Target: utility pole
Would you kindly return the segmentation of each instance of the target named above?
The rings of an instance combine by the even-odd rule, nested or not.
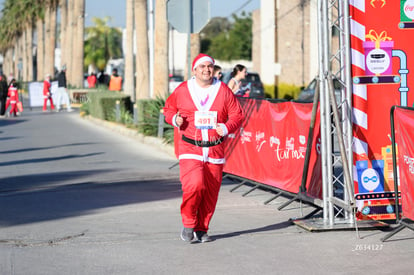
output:
[[[274,33],[275,31],[274,40],[274,52],[275,50],[274,57],[274,63],[277,64],[279,60],[278,59],[278,10],[279,0],[274,0]],[[276,73],[274,76],[274,85],[275,93],[274,91],[275,98],[278,98],[278,76]]]

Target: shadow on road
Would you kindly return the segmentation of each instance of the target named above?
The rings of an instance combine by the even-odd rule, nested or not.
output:
[[[134,204],[175,198],[181,196],[181,186],[178,179],[162,179],[158,180],[140,180],[142,181],[128,180],[108,183],[98,182],[81,182],[76,184],[56,185],[45,184],[43,185],[38,182],[37,186],[26,187],[16,190],[6,190],[0,191],[0,209],[2,209],[0,216],[0,226],[2,227],[53,220],[77,216],[86,215],[105,208],[130,204]],[[39,175],[40,180],[45,175]],[[93,171],[94,174],[100,171]]]
[[[76,158],[81,158],[94,156],[104,154],[102,151],[98,153],[80,154],[76,154],[68,155],[57,157],[53,157],[39,158],[29,159],[14,161],[4,162],[0,162],[0,166],[9,166],[23,164],[33,163],[48,162],[62,160]]]
[[[68,171],[35,174],[10,177],[2,177],[0,183],[0,197],[9,195],[10,193],[23,192],[29,192],[32,190],[42,188],[52,188],[52,187],[65,185],[65,182],[74,182],[83,178],[93,177],[95,175],[101,175],[103,176],[107,173],[113,173],[118,170],[112,169],[107,170],[99,169],[94,170],[79,171],[75,171],[67,172]]]
[[[25,148],[16,150],[12,150],[0,151],[0,154],[8,154],[19,153],[36,151],[43,150],[56,149],[64,147],[79,146],[88,145],[92,145],[97,143],[88,142],[84,142],[82,143],[78,143],[66,144],[55,146],[39,147]],[[9,139],[14,139],[12,138],[6,138]],[[0,138],[1,141],[3,139],[1,138]]]
[[[29,121],[27,119],[23,119],[19,117],[20,118],[15,118],[11,117],[13,118],[1,119],[0,120],[0,127],[5,126],[15,125],[16,124],[25,122]]]
[[[293,224],[291,221],[286,221],[282,222],[266,226],[257,228],[233,232],[224,234],[214,235],[211,237],[214,239],[221,239],[230,238],[243,235],[257,233],[271,231],[273,231],[289,227]]]

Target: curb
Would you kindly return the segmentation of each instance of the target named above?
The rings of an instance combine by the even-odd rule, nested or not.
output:
[[[80,116],[81,118],[92,122],[97,125],[104,127],[112,131],[131,138],[135,139],[135,140],[144,144],[147,144],[164,152],[175,158],[176,156],[174,150],[174,146],[169,144],[164,143],[162,139],[156,137],[150,136],[145,136],[137,131],[136,129],[130,129],[123,125],[118,123],[102,120],[89,115],[87,116]]]

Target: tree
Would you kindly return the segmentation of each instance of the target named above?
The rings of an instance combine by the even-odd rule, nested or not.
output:
[[[168,63],[168,32],[167,9],[167,5],[166,0],[157,0],[155,8],[155,35],[154,58],[154,92],[152,97],[163,96],[168,92],[169,81],[168,83],[168,70],[169,72]]]
[[[211,43],[206,51],[209,54],[213,56],[217,59],[223,60],[242,59],[251,59],[252,41],[252,21],[251,14],[247,15],[243,12],[241,17],[233,15],[234,22],[229,30],[221,33],[211,38]]]
[[[45,74],[44,71],[44,45],[45,47],[44,38],[44,9],[43,7],[39,9],[39,10],[36,17],[36,22],[37,42],[36,53],[37,63],[36,61],[37,67],[37,80],[40,81],[42,80]]]
[[[56,20],[57,0],[6,0],[0,20],[0,50],[4,57],[3,69],[14,76],[16,78],[30,81],[34,79],[33,62],[33,46],[35,43],[33,40],[33,31],[34,23],[36,22],[38,37],[37,43],[38,57],[37,61],[38,68],[42,73],[38,73],[38,77],[43,77],[43,68],[45,64],[50,66],[49,72],[53,75],[54,63],[54,48],[56,37]],[[47,33],[43,36],[43,30],[44,28],[43,19],[47,14],[48,23],[46,27]],[[48,61],[44,61],[43,56],[48,57]],[[49,45],[44,51],[43,45]],[[45,39],[49,42],[44,44]]]
[[[45,72],[54,76],[55,70],[55,57],[56,37],[57,15],[57,0],[46,0],[45,21],[45,62],[44,64]]]
[[[191,66],[187,65],[190,63],[191,64],[194,59],[200,52],[200,44],[201,46],[200,39],[200,34],[198,33],[192,33],[190,36],[190,62],[187,61],[189,61],[188,59],[189,57],[187,52],[186,57],[186,65],[184,69],[184,79],[187,80],[188,80],[189,76],[191,76],[192,72],[192,70]],[[190,70],[190,73],[187,71]]]
[[[135,17],[136,39],[137,39],[136,48],[136,99],[146,98],[150,98],[149,83],[149,49],[148,38],[147,7],[147,0],[135,0]]]
[[[16,74],[14,77],[14,78],[19,79],[21,79],[21,69],[18,67],[21,67],[22,63],[22,39],[21,35],[16,38],[16,42],[14,48],[14,56],[15,60],[14,65],[14,72],[16,72]]]
[[[125,93],[131,96],[131,101],[135,102],[134,78],[134,50],[133,52],[134,40],[134,0],[127,0],[126,3],[126,43],[125,64],[124,85],[124,89]]]
[[[106,17],[102,19],[94,17],[92,20],[95,26],[86,28],[85,55],[85,66],[91,65],[101,71],[104,70],[109,59],[114,58],[122,58],[122,35],[121,31],[115,28],[110,28],[107,24],[111,17]]]
[[[16,18],[19,18],[21,11],[21,7],[17,1],[11,0],[6,0],[4,7],[2,11],[2,16],[0,24],[0,29],[1,49],[2,53],[8,52],[9,54],[7,60],[9,63],[4,66],[15,76],[19,71],[19,66],[23,59],[21,53],[21,39],[23,27],[22,25],[23,21],[21,20],[16,20]]]
[[[84,17],[85,11],[85,0],[75,0],[74,11],[75,21],[74,19],[75,25],[75,29],[73,43],[72,67],[72,71],[71,76],[72,74],[71,84],[77,87],[83,87],[84,77],[84,72],[83,68],[84,62],[84,27],[85,15]]]
[[[67,67],[68,59],[68,55],[67,53],[69,49],[68,44],[68,29],[70,28],[68,22],[69,22],[68,13],[68,0],[59,0],[60,20],[61,20],[60,25],[60,51],[61,57],[60,55],[61,62],[60,67],[65,64]]]
[[[227,18],[223,17],[213,17],[209,22],[202,30],[200,33],[201,41],[201,52],[207,52],[211,44],[212,40],[213,39],[222,33],[226,33],[230,31],[232,25]]]
[[[73,59],[72,59],[74,48],[73,50],[74,44],[73,40],[74,32],[74,21],[75,1],[73,0],[67,0],[66,6],[67,16],[66,14],[67,19],[66,24],[66,32],[65,30],[64,35],[67,37],[62,41],[66,44],[61,44],[62,52],[64,55],[63,63],[59,64],[62,66],[65,65],[67,69],[67,71],[66,76],[69,83],[73,82],[72,81],[72,74],[73,70],[72,67],[72,63]],[[62,24],[65,24],[63,21],[62,20]]]

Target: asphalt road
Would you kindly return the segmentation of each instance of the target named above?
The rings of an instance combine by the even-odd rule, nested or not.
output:
[[[387,232],[377,229],[361,231],[359,238],[353,230],[312,233],[292,224],[289,219],[309,213],[314,208],[296,202],[281,211],[276,208],[287,199],[281,197],[266,205],[262,203],[274,195],[259,188],[243,198],[248,186],[243,186],[233,192],[228,192],[236,183],[226,180],[223,184],[210,232],[214,242],[187,244],[179,239],[181,224],[179,209],[181,197],[178,168],[168,169],[177,162],[174,157],[155,144],[140,142],[135,138],[120,134],[111,127],[103,127],[91,121],[80,118],[78,112],[44,113],[38,110],[26,110],[21,117],[0,119],[0,274],[230,274],[410,274],[414,268],[414,231],[405,229],[386,242],[380,240]]]

